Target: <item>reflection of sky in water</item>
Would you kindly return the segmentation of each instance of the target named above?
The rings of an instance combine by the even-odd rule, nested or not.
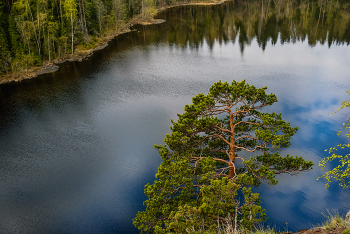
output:
[[[1,122],[0,137],[1,165],[0,172],[0,228],[14,234],[17,230],[23,233],[137,233],[131,222],[138,210],[143,210],[142,202],[146,199],[143,193],[144,184],[153,181],[160,159],[152,145],[162,143],[165,135],[169,131],[170,119],[176,119],[176,113],[181,113],[185,104],[190,104],[192,96],[200,92],[207,93],[210,86],[218,80],[228,81],[245,79],[258,87],[268,86],[268,91],[276,94],[280,101],[265,111],[283,112],[284,118],[294,126],[299,126],[299,131],[293,139],[291,147],[282,153],[302,156],[317,163],[320,158],[327,156],[324,150],[345,139],[335,135],[349,112],[342,111],[334,115],[327,115],[339,107],[340,101],[348,98],[345,90],[350,88],[349,46],[316,46],[311,48],[305,43],[268,45],[263,52],[254,40],[251,45],[246,47],[242,56],[238,43],[221,44],[215,43],[211,51],[206,44],[196,50],[189,47],[182,48],[161,43],[148,46],[136,46],[123,52],[96,55],[91,61],[90,73],[84,74],[84,70],[77,67],[74,74],[62,73],[62,77],[73,77],[65,85],[53,79],[31,81],[30,85],[39,90],[36,94],[27,86],[12,90],[1,99],[9,105],[7,114],[14,122]],[[283,229],[288,222],[288,229],[295,231],[323,221],[321,213],[327,209],[338,209],[342,215],[349,207],[349,193],[333,185],[326,191],[323,181],[315,181],[321,171],[316,164],[313,171],[295,176],[282,175],[278,177],[280,183],[271,189],[264,185],[257,189],[261,194],[263,205],[267,210],[268,222]]]

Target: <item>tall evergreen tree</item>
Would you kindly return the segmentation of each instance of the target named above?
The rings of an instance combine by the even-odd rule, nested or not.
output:
[[[259,194],[251,192],[252,187],[258,186],[263,182],[272,185],[277,185],[276,174],[296,174],[310,169],[313,163],[297,156],[280,156],[279,151],[290,146],[292,136],[299,130],[283,120],[281,114],[261,112],[263,108],[271,105],[277,101],[277,97],[273,94],[265,94],[267,87],[257,88],[246,83],[233,81],[231,84],[220,81],[211,86],[208,95],[200,94],[193,98],[193,104],[185,106],[185,112],[178,115],[178,122],[172,121],[171,134],[167,134],[165,138],[166,146],[156,146],[163,161],[159,167],[155,183],[145,185],[145,193],[148,197],[146,211],[138,212],[133,224],[143,232],[163,233],[197,233],[203,230],[213,233],[220,229],[220,224],[231,226],[233,222],[230,217],[236,221],[233,227],[243,229],[251,229],[254,223],[264,220],[265,212],[261,209]],[[250,158],[246,156],[248,152],[253,153]],[[237,197],[239,193],[243,194],[241,198]]]
[[[0,5],[0,74],[3,73],[8,73],[9,71],[11,59],[11,55],[9,50],[8,35],[7,18],[5,12],[6,12],[5,3],[1,2]]]

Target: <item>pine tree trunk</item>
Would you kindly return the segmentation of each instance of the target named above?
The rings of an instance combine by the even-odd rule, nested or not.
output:
[[[233,114],[230,114],[230,128],[231,132],[230,147],[229,164],[229,177],[230,179],[234,177],[235,175],[235,140],[234,123],[234,118]]]

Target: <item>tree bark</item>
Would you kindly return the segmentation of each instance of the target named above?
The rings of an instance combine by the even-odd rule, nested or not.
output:
[[[233,121],[234,123],[234,118],[233,113],[230,113],[230,127],[231,133],[230,146],[229,163],[229,177],[230,179],[234,177],[235,175],[235,137],[234,126]]]

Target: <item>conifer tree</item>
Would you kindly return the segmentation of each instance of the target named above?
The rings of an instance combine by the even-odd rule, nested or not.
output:
[[[18,19],[18,15],[20,15],[18,8],[16,3],[12,6],[11,11],[9,17],[9,29],[10,43],[11,47],[10,48],[12,61],[11,62],[11,67],[12,73],[21,69],[21,60],[25,53],[24,45],[22,42],[21,34],[18,28],[17,29]]]
[[[0,74],[3,73],[8,73],[9,71],[11,58],[11,54],[10,54],[8,41],[7,22],[5,12],[5,7],[4,3],[0,3]]]
[[[222,226],[230,225],[236,229],[252,229],[253,224],[264,220],[265,212],[260,205],[260,199],[258,193],[252,193],[252,188],[264,182],[270,185],[277,185],[276,174],[286,173],[292,175],[311,169],[313,163],[297,156],[281,156],[278,151],[290,146],[290,139],[299,130],[283,120],[281,114],[261,112],[263,108],[277,102],[277,97],[273,94],[265,94],[266,87],[257,88],[248,84],[244,81],[228,83],[220,81],[212,85],[207,96],[201,93],[193,98],[193,104],[185,106],[185,112],[178,115],[178,121],[172,121],[171,134],[167,134],[165,138],[166,145],[156,147],[163,161],[159,167],[156,176],[157,180],[145,186],[145,194],[149,197],[145,202],[146,210],[138,213],[133,224],[143,232],[164,233],[195,233],[205,230],[209,233],[216,232]],[[245,154],[251,152],[251,158]]]

